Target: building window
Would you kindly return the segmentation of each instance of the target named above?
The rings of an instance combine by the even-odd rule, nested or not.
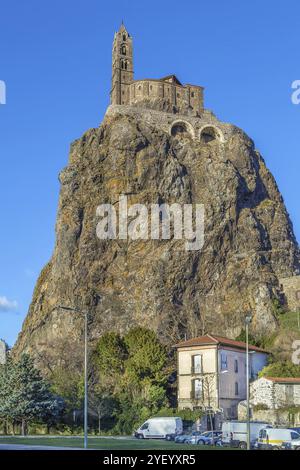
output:
[[[238,361],[236,358],[234,361],[234,372],[237,373],[238,373]]]
[[[202,355],[198,354],[192,356],[192,372],[193,374],[202,373]]]
[[[123,41],[126,41],[127,37],[126,38],[126,34],[123,34]]]
[[[225,353],[221,353],[221,371],[227,370],[227,355]]]
[[[192,398],[196,400],[198,400],[202,399],[203,395],[203,388],[202,379],[196,379],[192,381]]]
[[[194,92],[191,92],[191,97],[194,98]]]
[[[235,382],[235,396],[238,396],[239,394],[239,387],[238,382]]]
[[[124,46],[121,46],[121,54],[126,55],[126,46],[122,45]]]

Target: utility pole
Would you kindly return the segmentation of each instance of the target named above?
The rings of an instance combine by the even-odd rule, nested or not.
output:
[[[251,446],[250,437],[250,390],[249,369],[249,324],[251,323],[252,319],[252,315],[248,314],[245,318],[246,340],[246,388],[247,410],[247,450],[250,450]]]

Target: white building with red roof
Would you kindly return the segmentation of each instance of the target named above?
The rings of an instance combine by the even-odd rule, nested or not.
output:
[[[223,411],[225,418],[237,418],[238,403],[246,399],[246,343],[215,335],[208,334],[200,337],[190,339],[175,345],[177,352],[178,394],[178,408],[201,409],[206,410],[210,408],[216,411]],[[249,366],[250,378],[253,380],[257,378],[259,372],[267,363],[268,352],[263,349],[253,345],[249,345]]]

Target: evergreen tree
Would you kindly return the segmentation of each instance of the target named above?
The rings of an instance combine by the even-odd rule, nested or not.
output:
[[[123,373],[124,369],[124,361],[127,356],[127,352],[126,347],[122,338],[118,334],[113,332],[110,332],[103,335],[100,339],[97,346],[96,355],[96,361],[101,373],[108,376],[119,375]]]
[[[13,360],[9,359],[6,364],[1,367],[0,376],[0,417],[20,422],[22,426],[22,434],[25,434],[28,423],[34,420],[42,420],[50,422],[58,418],[63,409],[63,403],[61,399],[53,395],[48,384],[41,375],[39,370],[34,367],[33,361],[28,354],[23,354],[19,361],[14,362]]]
[[[124,338],[124,341],[127,347],[128,353],[128,358],[125,363],[126,373],[130,380],[134,382],[141,382],[145,380],[148,384],[160,384],[164,386],[166,383],[167,378],[166,367],[168,359],[165,347],[159,341],[154,331],[139,327],[130,330]]]

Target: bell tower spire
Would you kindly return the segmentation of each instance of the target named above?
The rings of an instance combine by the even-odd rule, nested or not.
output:
[[[114,36],[112,56],[112,77],[111,100],[111,104],[129,104],[130,98],[129,94],[130,92],[130,85],[133,81],[133,54],[132,39],[127,31],[122,19],[122,23],[118,32],[116,32]]]

